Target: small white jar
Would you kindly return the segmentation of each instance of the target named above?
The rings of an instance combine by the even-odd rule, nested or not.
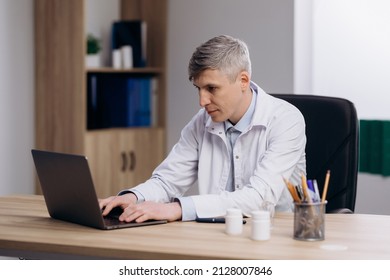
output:
[[[266,240],[270,239],[271,224],[270,221],[270,214],[268,211],[260,210],[258,211],[253,211],[252,214],[251,235],[251,239],[254,240]]]
[[[232,208],[228,209],[225,217],[225,232],[229,235],[239,235],[242,233],[243,229],[243,218],[242,213],[240,209]]]

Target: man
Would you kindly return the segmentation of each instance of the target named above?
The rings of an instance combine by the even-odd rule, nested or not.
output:
[[[292,211],[292,199],[283,181],[283,176],[295,184],[299,183],[301,175],[306,173],[305,147],[306,141],[304,119],[300,112],[290,104],[267,94],[251,80],[251,63],[248,49],[245,43],[232,37],[223,35],[211,39],[197,48],[189,62],[189,78],[199,93],[199,103],[202,108],[183,129],[179,140],[168,156],[155,170],[149,180],[131,189],[122,191],[119,195],[100,200],[100,207],[105,208],[102,215],[107,215],[113,207],[120,206],[124,211],[119,219],[128,222],[133,221],[140,222],[150,219],[166,219],[170,221],[181,220],[186,221],[198,218],[223,216],[228,208],[240,208],[244,215],[250,215],[251,211],[260,209],[263,202],[275,204],[277,211]],[[199,195],[183,197],[189,188],[198,186]]]

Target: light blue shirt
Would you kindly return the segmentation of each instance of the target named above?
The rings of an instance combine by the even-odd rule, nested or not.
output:
[[[267,94],[259,87],[251,81],[251,87],[256,98],[251,98],[254,110],[248,126],[244,117],[237,124],[241,133],[237,138],[233,148],[233,165],[224,123],[213,122],[205,110],[201,109],[183,129],[179,140],[167,157],[155,170],[149,180],[131,189],[141,201],[145,200],[165,203],[179,200],[182,207],[182,220],[192,220],[196,218],[224,216],[228,208],[240,208],[244,214],[249,216],[252,211],[258,210],[264,200],[268,201],[276,205],[275,211],[289,211],[293,209],[292,199],[283,181],[283,177],[290,180],[294,184],[298,184],[302,174],[306,174],[305,148],[306,142],[304,118],[297,108],[283,100],[274,97]],[[234,171],[234,191],[226,190],[231,172],[231,166]],[[199,194],[187,197],[183,197],[190,187],[197,187]],[[251,108],[246,112],[250,115]],[[243,120],[243,126],[238,124]]]
[[[257,96],[257,92],[253,89],[251,89],[252,93],[252,97],[250,105],[244,116],[240,119],[238,123],[234,125],[229,121],[224,121],[225,127],[225,132],[230,144],[228,147],[231,160],[231,168],[227,185],[225,190],[231,191],[235,191],[234,182],[234,162],[233,157],[234,145],[236,141],[240,134],[248,128],[252,119],[254,113]]]

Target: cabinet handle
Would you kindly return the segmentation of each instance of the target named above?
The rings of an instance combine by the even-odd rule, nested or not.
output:
[[[128,163],[127,160],[127,156],[125,152],[123,152],[121,153],[122,161],[122,165],[121,169],[123,173],[124,171],[125,173],[126,169]]]
[[[129,152],[130,162],[129,169],[130,171],[134,171],[136,166],[136,157],[134,152],[132,151]]]

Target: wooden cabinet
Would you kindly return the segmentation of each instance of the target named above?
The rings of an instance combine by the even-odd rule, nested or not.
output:
[[[107,68],[88,70],[84,65],[86,51],[85,10],[85,1],[77,0],[35,0],[35,35],[36,89],[36,148],[46,150],[87,155],[98,196],[102,197],[115,194],[124,187],[131,187],[149,178],[154,168],[165,158],[165,131],[166,119],[165,114],[166,95],[165,91],[166,79],[166,24],[167,0],[121,0],[121,19],[141,19],[147,22],[147,67],[138,69],[122,70]],[[118,128],[87,130],[87,75],[89,71],[114,74],[118,73],[128,75],[152,75],[158,82],[158,110],[157,123],[156,127],[132,128]],[[41,193],[38,186],[36,192]]]
[[[160,163],[164,156],[164,150],[162,146],[155,143],[164,142],[164,130],[160,128],[150,129],[139,128],[137,129],[115,129],[100,131],[93,131],[86,134],[86,152],[96,187],[99,191],[100,196],[107,196],[115,194],[121,190],[141,183],[150,177],[152,170]]]

